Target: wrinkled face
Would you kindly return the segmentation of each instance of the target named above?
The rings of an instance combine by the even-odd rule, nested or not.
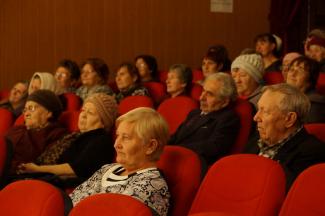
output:
[[[21,83],[16,83],[18,84],[14,84],[16,85],[11,89],[9,97],[9,101],[13,104],[17,104],[20,103],[21,100],[24,95],[27,91],[27,86],[25,84]]]
[[[217,63],[210,59],[206,58],[204,58],[202,62],[202,70],[204,77],[206,77],[211,74],[216,73],[217,73],[219,69],[219,65]]]
[[[72,84],[71,75],[70,71],[67,68],[63,67],[58,67],[54,75],[56,80],[57,80],[58,84],[63,88],[67,88],[71,86]]]
[[[23,111],[25,121],[25,125],[27,128],[28,129],[34,129],[41,128],[45,127],[48,123],[49,118],[52,116],[52,113],[50,112],[45,108],[39,104],[33,101],[27,101],[25,105],[25,107]]]
[[[133,85],[134,85],[137,79],[137,77],[132,77],[127,68],[127,67],[123,66],[125,67],[121,67],[117,72],[116,78],[115,79],[117,86],[120,91],[123,91],[128,89]]]
[[[127,122],[121,122],[118,126],[116,133],[116,138],[115,142],[114,147],[116,151],[116,162],[121,164],[125,169],[130,170],[134,170],[141,169],[143,164],[148,163],[148,153],[149,155],[147,144],[143,143],[143,142],[137,135],[134,130],[134,124]]]
[[[303,92],[311,85],[308,83],[309,77],[309,71],[306,70],[303,63],[294,62],[294,64],[290,66],[287,76],[287,78],[286,83],[290,85],[294,86],[301,90]]]
[[[265,143],[270,145],[274,144],[278,142],[285,137],[286,131],[285,123],[286,119],[286,115],[279,109],[280,103],[284,96],[280,93],[276,92],[265,91],[258,102],[258,110],[254,118],[257,123],[257,127],[260,137]]]
[[[246,71],[240,68],[236,68],[231,71],[231,74],[235,82],[239,96],[248,96],[253,93],[258,86],[258,84],[254,79],[253,77],[249,75]]]
[[[203,90],[200,97],[200,108],[204,113],[208,113],[219,110],[229,104],[229,100],[225,100],[220,98],[219,95],[219,90],[221,87],[222,83],[216,80],[206,80],[203,87]]]
[[[282,64],[282,74],[285,81],[287,79],[287,75],[290,67],[291,62],[296,58],[298,57],[294,56],[295,57],[287,56],[289,57],[285,56],[283,59]]]
[[[309,48],[308,53],[309,51],[309,57],[319,62],[320,62],[325,59],[325,48],[321,46],[317,45],[311,45]]]
[[[41,87],[41,82],[40,78],[33,78],[30,83],[30,86],[28,94],[30,95],[31,94],[37,90],[39,90]]]
[[[275,48],[275,44],[271,43],[268,41],[262,40],[258,40],[255,45],[255,48],[256,52],[261,54],[262,56],[266,56],[272,53],[272,52]]]
[[[89,102],[86,102],[83,106],[80,113],[79,118],[78,125],[80,132],[85,132],[101,128],[104,128],[104,126],[98,113],[96,108],[94,104]]]
[[[90,64],[85,64],[82,69],[81,72],[81,80],[82,84],[88,87],[92,87],[98,84],[100,84],[101,80],[101,79],[93,68]]]
[[[150,73],[149,67],[146,63],[142,58],[139,58],[137,59],[135,64],[139,72],[140,78],[141,80],[150,79],[151,77],[151,71]]]
[[[185,91],[186,84],[182,82],[178,75],[178,73],[174,70],[172,70],[168,72],[167,77],[166,84],[167,88],[167,92],[173,97],[178,95]]]

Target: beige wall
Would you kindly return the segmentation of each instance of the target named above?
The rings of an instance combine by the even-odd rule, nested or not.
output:
[[[150,53],[157,57],[160,69],[165,69],[174,63],[185,63],[193,67],[199,67],[202,55],[210,44],[222,43],[228,47],[232,59],[244,48],[252,46],[254,36],[259,33],[268,31],[269,27],[268,18],[270,0],[234,0],[234,13],[211,13],[209,0],[80,0],[0,0],[0,89],[10,87],[16,80],[29,78],[36,71],[53,71],[57,62],[63,58],[71,58],[79,62],[86,57],[100,57],[106,60],[112,72],[120,62],[127,60],[132,60],[137,54]]]

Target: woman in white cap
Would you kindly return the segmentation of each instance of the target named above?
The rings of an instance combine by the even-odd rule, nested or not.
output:
[[[261,54],[263,59],[264,65],[264,71],[266,72],[270,72],[275,71],[280,72],[282,63],[280,59],[281,50],[282,46],[282,42],[281,38],[274,34],[266,33],[258,35],[257,35],[254,41],[255,41],[255,51],[260,54]]]
[[[237,89],[239,97],[250,101],[256,108],[257,102],[261,95],[261,91],[263,80],[264,71],[263,62],[261,55],[257,54],[245,54],[237,57],[233,62],[231,66],[231,74],[235,82]]]
[[[104,93],[94,93],[85,100],[79,116],[78,126],[80,130],[80,133],[74,133],[66,136],[53,145],[48,147],[35,161],[35,163],[26,163],[20,164],[18,171],[20,173],[48,173],[53,174],[61,178],[65,178],[67,181],[72,179],[73,184],[78,184],[88,178],[103,165],[108,163],[112,163],[114,159],[114,155],[113,140],[111,136],[111,132],[117,115],[117,106],[115,98]],[[77,186],[69,184],[68,186]],[[61,185],[64,187],[67,185]]]

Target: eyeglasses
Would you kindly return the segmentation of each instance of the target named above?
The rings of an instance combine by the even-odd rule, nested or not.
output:
[[[28,106],[23,109],[23,113],[24,113],[28,111],[30,112],[34,112],[38,107],[39,106],[35,106],[29,105],[31,106]]]
[[[304,67],[298,67],[300,66],[296,67],[292,66],[289,68],[289,72],[292,72],[305,73],[306,71]]]
[[[67,74],[65,73],[60,72],[56,72],[55,75],[56,78],[62,78],[60,77],[65,78],[67,77]]]
[[[96,72],[93,70],[83,70],[82,69],[81,74],[91,74]]]

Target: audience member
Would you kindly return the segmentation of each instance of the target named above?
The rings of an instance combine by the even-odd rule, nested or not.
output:
[[[299,89],[303,93],[307,95],[311,103],[311,108],[309,114],[307,115],[306,122],[309,123],[325,123],[325,96],[318,94],[316,90],[316,86],[319,75],[319,66],[316,61],[303,56],[297,58],[292,62],[288,72],[287,79],[287,84],[291,85]]]
[[[53,74],[46,72],[35,72],[32,77],[29,84],[28,93],[29,95],[33,93],[34,91],[42,89],[45,90],[49,90],[53,92],[57,95],[59,95],[63,93],[63,89],[60,87],[55,78]]]
[[[18,164],[35,160],[44,150],[48,146],[52,145],[54,143],[64,135],[67,134],[67,130],[60,125],[57,120],[62,111],[62,105],[58,97],[50,90],[37,90],[28,96],[23,112],[25,121],[24,125],[15,126],[10,129],[6,135],[6,139],[13,148],[13,158],[11,164],[11,173],[15,173]]]
[[[266,33],[258,35],[257,35],[255,39],[256,52],[261,54],[263,59],[264,65],[264,72],[280,71],[280,68],[282,63],[280,59],[279,59],[282,46],[282,41],[279,37],[274,34]]]
[[[254,117],[254,119],[257,123],[258,134],[255,139],[251,139],[246,148],[246,153],[254,153],[269,158],[278,162],[282,165],[286,174],[287,182],[287,190],[289,188],[297,176],[305,169],[312,165],[325,162],[325,143],[321,142],[315,137],[307,133],[303,126],[304,121],[309,112],[310,103],[307,97],[296,88],[283,83],[264,87],[262,95],[258,103],[258,111]]]
[[[173,64],[169,69],[167,76],[166,84],[167,88],[167,92],[171,98],[183,95],[190,95],[190,92],[192,84],[192,72],[191,68],[186,65],[182,64]]]
[[[92,94],[97,93],[103,93],[114,96],[114,93],[108,85],[107,85],[109,73],[109,69],[107,65],[102,59],[96,58],[88,58],[82,63],[81,68],[81,83],[82,85],[77,89],[76,93],[83,101],[89,96]]]
[[[202,66],[201,66],[204,78],[204,79],[211,74],[219,72],[226,72],[230,70],[230,66],[231,62],[228,56],[228,52],[225,46],[221,45],[210,46],[202,61]],[[204,81],[205,80],[199,80],[198,83],[202,85],[203,85]]]
[[[314,29],[310,31],[307,36],[303,44],[304,44],[304,52],[305,56],[309,57],[310,58],[311,58],[311,54],[310,54],[308,45],[310,40],[311,40],[312,37],[315,37],[325,39],[325,30],[321,29]]]
[[[135,64],[139,72],[140,77],[140,81],[143,82],[158,81],[158,77],[157,79],[158,73],[158,66],[157,61],[155,57],[150,55],[140,55],[135,58]]]
[[[138,69],[131,63],[122,63],[119,67],[117,71],[117,74],[115,79],[119,92],[116,96],[116,99],[118,103],[123,99],[125,98],[125,97],[138,95],[149,96],[149,93],[147,89],[143,86],[142,86],[140,82]]]
[[[44,177],[48,174],[63,178],[66,180],[62,182],[63,186],[67,186],[67,181],[72,179],[74,185],[68,182],[68,186],[75,186],[76,182],[80,183],[90,177],[98,169],[105,164],[110,163],[114,160],[114,152],[111,133],[117,114],[117,105],[113,97],[102,93],[94,93],[85,100],[79,116],[78,126],[81,132],[76,132],[65,136],[54,144],[47,147],[44,151],[35,161],[35,163],[23,163],[19,165],[18,170],[19,173],[32,173],[27,177],[33,177],[33,174],[45,173]]]
[[[76,62],[73,61],[68,59],[62,59],[58,64],[54,75],[58,83],[63,90],[63,92],[71,92],[75,93],[77,89],[77,87],[80,77],[80,71],[79,67]]]
[[[288,72],[292,61],[297,58],[301,56],[301,54],[296,52],[289,52],[291,53],[287,53],[283,58],[282,63],[282,73],[284,80],[285,82],[287,78],[287,74]]]
[[[21,115],[28,95],[28,82],[20,81],[14,85],[10,91],[9,98],[0,101],[0,108],[3,108],[8,110],[13,113],[14,118],[16,118]]]
[[[321,66],[320,71],[325,73],[325,38],[323,38],[314,36],[312,37],[311,37],[307,44],[307,48],[309,53],[310,58],[311,58],[317,61],[320,65]]]
[[[203,91],[200,97],[200,109],[193,110],[188,115],[186,119],[178,128],[169,141],[169,144],[180,145],[193,150],[201,157],[203,168],[204,169],[206,165],[210,165],[220,158],[228,153],[234,143],[239,130],[240,125],[239,118],[233,109],[232,104],[237,99],[237,93],[235,83],[229,74],[223,73],[216,73],[208,76],[205,81],[203,87]]]
[[[166,216],[168,211],[170,194],[162,173],[157,169],[157,162],[168,139],[168,126],[164,119],[153,109],[141,107],[133,110],[119,117],[116,122],[117,128],[117,137],[114,146],[116,150],[116,163],[105,165],[90,178],[82,184],[77,187],[70,195],[74,205],[89,196],[100,193],[117,193],[131,196],[139,200],[148,206],[153,211],[153,215],[157,215]]]
[[[264,71],[263,66],[263,62],[262,57],[258,54],[245,54],[237,57],[233,62],[231,66],[231,74],[235,82],[239,96],[240,98],[248,100],[256,107],[257,102],[261,95],[261,91],[263,80]]]

